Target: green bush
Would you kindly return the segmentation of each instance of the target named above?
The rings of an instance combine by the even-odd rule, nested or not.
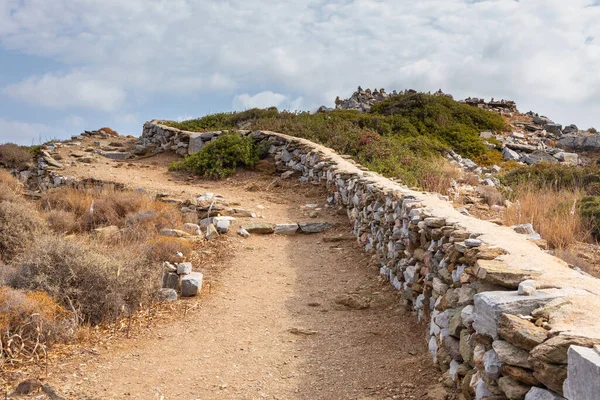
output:
[[[254,167],[261,157],[261,150],[250,137],[241,136],[235,132],[230,132],[221,134],[217,139],[206,144],[200,151],[193,155],[186,157],[183,161],[172,163],[169,170],[183,170],[196,173],[202,176],[217,179],[226,177],[235,173],[237,167],[242,166]]]
[[[584,190],[587,194],[596,195],[600,189],[600,167],[593,165],[587,166],[583,168],[575,166],[558,164],[539,163],[531,166],[523,166],[512,169],[501,177],[502,183],[513,188],[524,184],[531,185],[541,189],[560,190]]]
[[[335,110],[325,113],[316,113],[279,111],[275,108],[250,110],[236,113],[222,113],[182,122],[163,122],[170,126],[191,131],[244,129],[273,131],[307,139],[332,148],[339,153],[352,156],[356,161],[385,176],[401,178],[404,183],[411,186],[418,185],[429,177],[438,174],[434,166],[442,158],[441,152],[453,149],[465,157],[478,158],[487,163],[493,164],[502,159],[498,151],[488,149],[478,134],[482,131],[498,131],[506,129],[506,124],[500,115],[463,104],[443,96],[437,96],[420,93],[411,93],[394,96],[374,106],[369,114],[353,110]],[[172,166],[173,169],[186,169],[208,176],[220,176],[214,170],[210,170],[207,166],[216,164],[208,152]]]
[[[580,212],[582,217],[586,219],[591,227],[592,233],[596,238],[600,237],[600,196],[585,196],[580,200],[579,205]]]

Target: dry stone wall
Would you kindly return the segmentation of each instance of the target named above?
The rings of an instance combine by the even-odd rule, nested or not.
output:
[[[346,210],[359,244],[378,259],[381,275],[402,293],[403,301],[413,309],[418,319],[429,325],[428,346],[434,360],[444,374],[445,384],[459,391],[465,399],[558,399],[585,400],[598,399],[600,332],[600,281],[571,268],[564,262],[540,250],[534,243],[510,229],[463,215],[438,195],[413,191],[366,169],[329,149],[308,141],[273,132],[239,132],[270,145],[270,152],[283,172],[282,177],[298,176],[302,181],[329,187],[329,204]],[[143,139],[154,144],[151,132],[163,132],[165,128],[153,122],[145,125]],[[181,131],[171,135],[180,138],[191,133]]]

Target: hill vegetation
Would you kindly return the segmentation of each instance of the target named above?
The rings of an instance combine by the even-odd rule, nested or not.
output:
[[[393,96],[374,106],[368,114],[350,110],[334,110],[330,112],[313,114],[306,112],[297,113],[280,111],[275,108],[247,110],[243,112],[221,113],[181,122],[164,121],[166,125],[189,131],[232,130],[236,129],[271,130],[306,139],[328,146],[342,154],[347,154],[363,165],[386,176],[398,178],[408,185],[434,190],[440,187],[439,181],[446,179],[442,165],[445,161],[441,155],[443,151],[453,150],[465,157],[474,158],[483,165],[503,162],[499,149],[490,149],[479,136],[480,131],[502,131],[508,127],[500,115],[463,104],[446,97],[421,93],[409,93]]]

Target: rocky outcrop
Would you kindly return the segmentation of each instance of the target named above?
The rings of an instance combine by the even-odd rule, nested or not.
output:
[[[566,263],[540,250],[537,245],[509,228],[463,215],[438,195],[414,191],[372,172],[327,148],[308,141],[273,132],[240,132],[267,146],[279,169],[298,172],[300,181],[329,187],[328,204],[347,214],[357,241],[379,262],[381,276],[402,294],[403,300],[429,328],[428,345],[434,359],[444,373],[447,380],[462,391],[465,398],[561,398],[565,379],[569,377],[566,394],[577,385],[577,393],[584,393],[584,400],[593,399],[585,393],[595,393],[594,382],[598,382],[596,358],[586,355],[586,360],[581,360],[581,352],[571,354],[568,349],[573,345],[592,349],[600,340],[600,281],[570,268]],[[596,380],[586,378],[590,373]],[[269,232],[277,227],[268,226]]]
[[[556,146],[562,149],[570,151],[579,152],[591,152],[600,151],[600,134],[591,134],[593,135],[581,136],[566,136],[562,138],[557,142]]]

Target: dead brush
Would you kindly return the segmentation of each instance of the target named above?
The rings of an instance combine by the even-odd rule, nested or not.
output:
[[[451,163],[444,159],[432,159],[431,161],[434,165],[430,171],[425,172],[419,177],[418,182],[419,186],[428,191],[442,194],[443,195],[447,195],[452,187],[452,184],[460,179],[462,175],[462,171]]]
[[[169,261],[170,262],[180,262],[190,257],[193,251],[193,247],[191,243],[184,239],[169,237],[157,237],[157,238],[150,240],[147,244],[146,254],[149,260],[157,262]],[[181,252],[181,256],[177,255]]]
[[[46,232],[47,228],[45,221],[40,217],[31,204],[25,201],[19,202],[9,202],[5,201],[0,203],[0,258],[5,261],[9,261],[18,254],[27,249],[37,236]]]
[[[23,186],[14,176],[4,169],[0,168],[0,201],[14,201],[18,199],[23,190]]]
[[[32,362],[38,363],[45,359],[47,347],[55,343],[64,342],[74,335],[75,325],[71,314],[46,293],[35,291],[31,292],[17,290],[2,286],[0,290],[0,368],[7,364],[20,364]]]
[[[46,292],[76,316],[79,322],[95,324],[105,321],[112,321],[125,309],[133,312],[152,298],[158,288],[160,277],[160,264],[149,261],[143,251],[143,247],[101,247],[93,242],[86,242],[82,240],[65,240],[60,237],[46,235],[38,238],[28,251],[21,254],[12,263],[13,269],[5,279],[7,284],[14,288],[26,290],[37,290]]]
[[[0,165],[10,169],[14,169],[21,170],[26,169],[33,160],[33,155],[27,148],[12,143],[0,144]]]
[[[504,216],[506,225],[513,225],[531,223],[536,231],[547,241],[552,248],[566,248],[578,241],[589,241],[591,230],[587,223],[579,214],[576,209],[577,202],[584,196],[583,191],[540,189],[532,185],[524,184],[514,190],[513,205],[507,208]]]
[[[182,223],[182,218],[179,211],[172,205],[156,201],[143,193],[129,191],[90,189],[81,189],[68,187],[56,190],[44,195],[41,200],[41,208],[48,213],[65,212],[72,214],[77,222],[73,223],[72,218],[62,214],[67,220],[63,225],[54,219],[53,223],[58,229],[67,227],[76,228],[81,232],[90,231],[99,227],[114,225],[124,229],[129,240],[141,240],[156,235],[157,231],[165,227],[179,227]],[[60,215],[56,214],[52,217],[56,219]]]

